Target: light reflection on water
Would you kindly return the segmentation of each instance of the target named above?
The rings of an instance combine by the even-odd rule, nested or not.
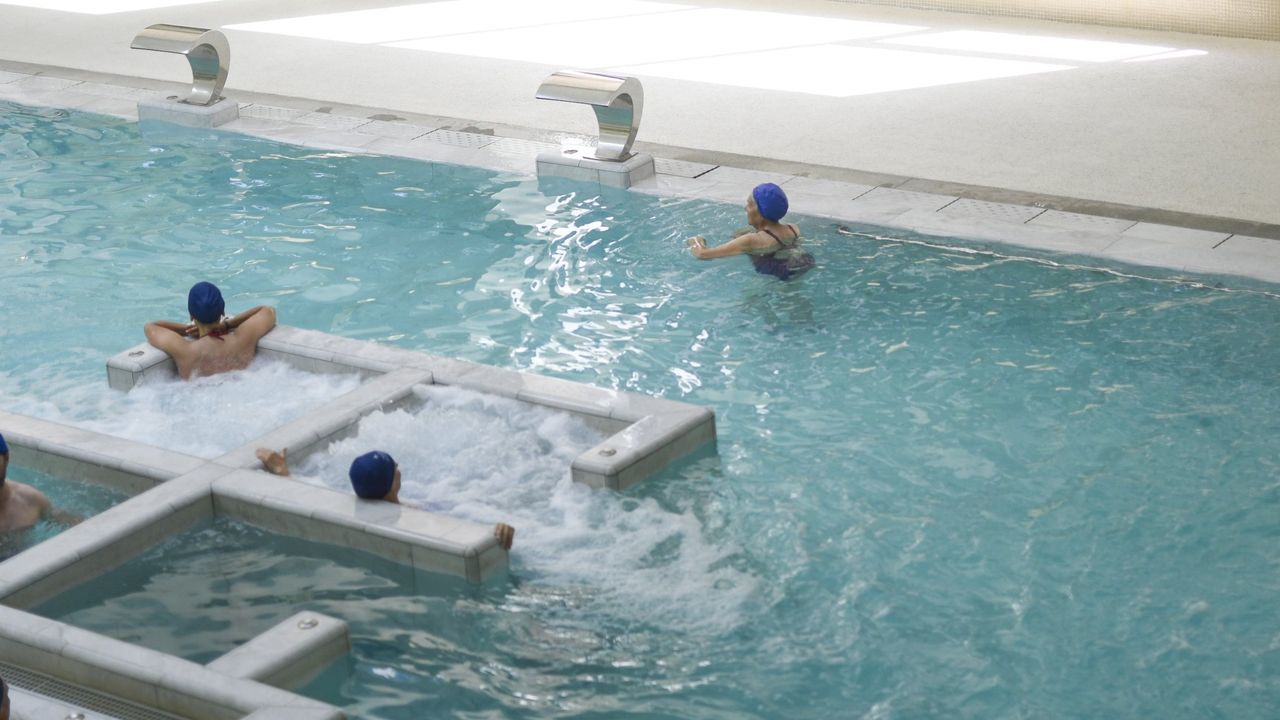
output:
[[[0,166],[14,197],[0,204],[3,357],[0,380],[13,396],[42,398],[101,379],[102,359],[137,340],[141,321],[182,311],[177,300],[197,278],[221,283],[232,307],[272,301],[286,323],[616,388],[705,403],[716,410],[720,455],[681,466],[612,501],[613,512],[634,514],[638,527],[618,526],[618,545],[648,537],[645,516],[682,522],[714,559],[703,575],[690,578],[689,543],[652,544],[648,591],[686,599],[669,605],[625,593],[627,576],[584,570],[576,583],[539,581],[568,575],[576,555],[546,556],[500,585],[476,589],[451,586],[411,600],[368,573],[323,590],[284,570],[289,554],[246,554],[270,570],[254,576],[263,621],[319,597],[357,627],[354,660],[308,690],[366,717],[417,717],[425,703],[444,712],[521,716],[617,714],[723,717],[1266,717],[1280,701],[1268,664],[1280,626],[1273,608],[1278,564],[1276,458],[1280,317],[1271,298],[842,234],[824,221],[797,218],[821,266],[798,283],[780,284],[733,260],[699,263],[686,256],[685,236],[725,234],[742,223],[740,207],[599,191],[575,183],[298,149],[218,134],[207,140],[148,146],[125,125],[18,112],[4,115]],[[749,593],[715,583],[716,573],[754,580]]]

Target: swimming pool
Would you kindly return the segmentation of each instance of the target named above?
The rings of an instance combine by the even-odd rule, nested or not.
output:
[[[11,464],[7,469],[6,479],[30,485],[47,496],[61,514],[56,518],[46,518],[30,529],[0,534],[0,561],[51,538],[69,527],[69,523],[85,519],[104,511],[129,498],[125,493],[94,483],[83,481],[73,481]]]
[[[1198,286],[1009,254],[983,255],[837,231],[830,222],[799,217],[821,267],[798,283],[780,284],[738,262],[699,263],[686,256],[684,237],[723,234],[742,224],[740,207],[599,190],[570,182],[304,149],[221,134],[150,144],[129,124],[64,112],[3,106],[0,169],[16,192],[0,209],[4,327],[0,395],[7,406],[103,381],[102,360],[138,338],[143,320],[180,314],[180,294],[198,278],[221,283],[231,308],[272,301],[289,324],[714,406],[720,456],[681,465],[621,495],[600,494],[583,525],[617,537],[607,548],[592,548],[585,530],[565,556],[513,554],[510,579],[501,585],[444,590],[432,617],[386,644],[355,637],[353,680],[309,690],[361,717],[417,717],[422,708],[515,716],[934,717],[1267,717],[1276,703],[1276,510],[1278,302],[1255,285]]]

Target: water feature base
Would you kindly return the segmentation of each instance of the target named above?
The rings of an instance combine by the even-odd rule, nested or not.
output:
[[[175,99],[139,101],[137,108],[139,122],[152,121],[166,122],[190,128],[214,128],[239,118],[239,106],[237,102],[223,98],[212,105],[206,106],[184,103]]]
[[[655,175],[655,162],[653,156],[643,153],[635,154],[625,161],[608,161],[582,156],[579,149],[542,152],[536,158],[537,175],[542,176],[552,176],[597,183],[601,185],[625,189]]]

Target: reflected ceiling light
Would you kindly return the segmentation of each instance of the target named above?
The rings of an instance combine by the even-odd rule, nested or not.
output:
[[[614,68],[618,72],[646,77],[654,77],[838,97],[845,97],[1069,70],[1075,66],[1022,61],[949,55],[912,51],[832,45],[760,52]]]
[[[644,0],[538,0],[449,0],[368,10],[353,11],[230,25],[231,29],[354,43],[388,43],[401,40],[465,34],[528,27],[546,34],[557,24],[582,20],[640,15],[690,10],[690,6]]]
[[[532,27],[418,39],[388,44],[393,47],[453,54],[594,69],[741,53],[745,45],[757,49],[782,48],[802,43],[808,45],[878,37],[922,29],[914,26],[865,22],[767,12],[707,8],[674,13],[638,15],[566,23],[550,27]]]
[[[1208,55],[1207,51],[1192,49],[1185,49],[1154,55],[1132,58],[1125,60],[1125,62],[1140,62],[1181,58]]]
[[[0,5],[7,5],[77,13],[96,15],[101,15],[194,4],[203,4],[217,0],[0,0]]]
[[[980,53],[1013,55],[1084,62],[1102,62],[1122,60],[1172,51],[1175,48],[1044,36],[1024,35],[1011,33],[980,31],[948,31],[884,40],[880,42],[927,48],[968,51]]]

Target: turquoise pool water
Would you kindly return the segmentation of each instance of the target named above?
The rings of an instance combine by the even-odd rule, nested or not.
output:
[[[100,513],[129,498],[127,494],[98,484],[64,479],[14,465],[10,465],[7,470],[6,479],[30,485],[46,495],[58,511],[58,515],[43,520],[33,527],[25,530],[0,534],[0,561],[57,535],[74,523]]]
[[[102,381],[102,359],[139,339],[142,320],[181,314],[181,294],[198,278],[221,283],[232,308],[271,301],[290,324],[708,405],[716,409],[720,455],[680,466],[620,496],[601,495],[577,514],[547,515],[546,523],[576,521],[581,549],[607,534],[612,552],[522,555],[518,544],[508,580],[476,590],[445,583],[425,606],[383,598],[381,580],[362,580],[341,591],[355,627],[356,653],[336,681],[308,689],[362,717],[420,717],[424,707],[443,715],[533,717],[1055,717],[1268,718],[1280,702],[1280,618],[1275,611],[1280,562],[1278,457],[1280,322],[1276,298],[1232,281],[1224,288],[1181,284],[1004,254],[987,255],[923,246],[861,228],[851,237],[824,220],[797,217],[821,266],[798,283],[780,284],[736,262],[698,263],[683,250],[687,235],[723,236],[742,223],[740,207],[598,190],[574,183],[310,150],[219,134],[148,140],[129,124],[9,105],[0,110],[0,176],[11,191],[0,203],[0,403],[27,402]],[[281,584],[280,608],[308,606],[270,572],[255,581]],[[167,594],[138,611],[163,617]]]

